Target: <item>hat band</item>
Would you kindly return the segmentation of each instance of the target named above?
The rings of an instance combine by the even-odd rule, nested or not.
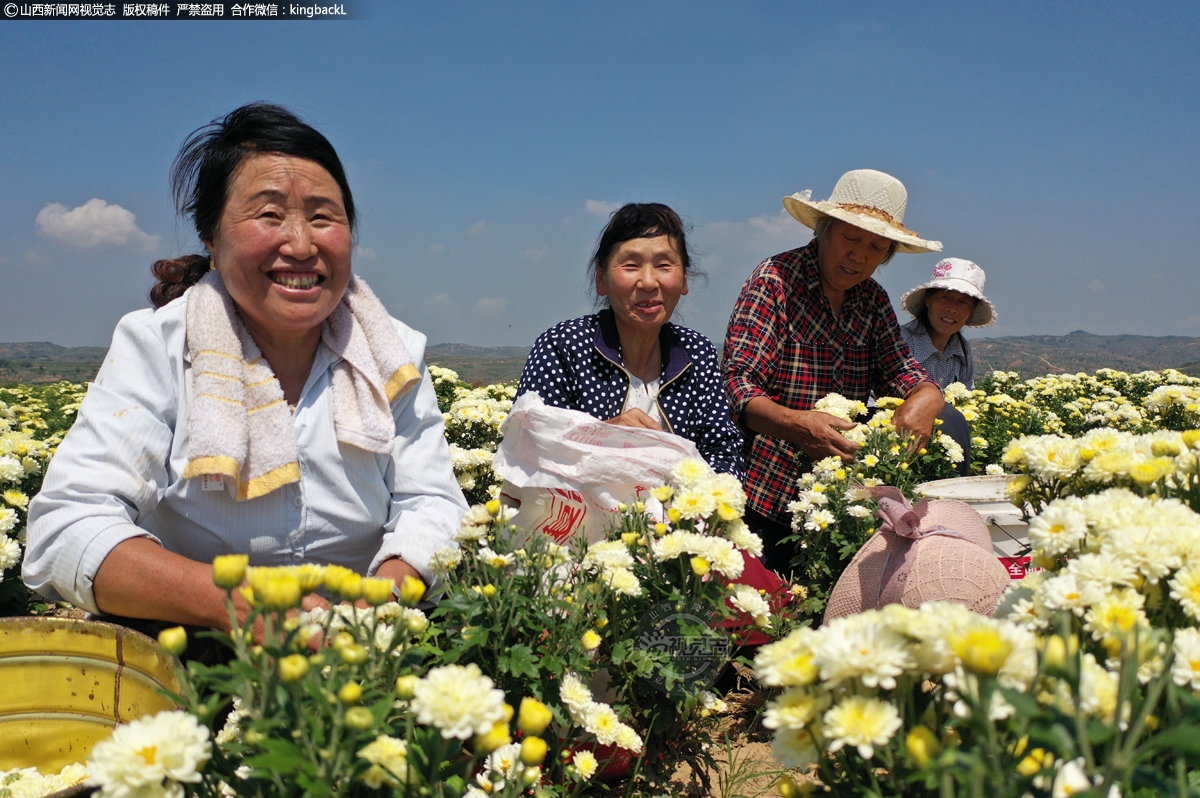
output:
[[[900,222],[895,219],[892,215],[881,209],[874,206],[852,203],[844,203],[840,202],[835,204],[838,208],[855,214],[868,216],[884,222],[891,226],[895,227],[915,237],[920,237],[917,233],[908,229]]]

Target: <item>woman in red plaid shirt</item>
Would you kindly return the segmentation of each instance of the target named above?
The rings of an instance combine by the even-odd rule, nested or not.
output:
[[[869,393],[906,398],[893,417],[897,427],[911,431],[919,444],[924,444],[945,404],[940,389],[911,357],[885,290],[870,277],[897,252],[941,251],[941,242],[923,240],[902,225],[908,195],[899,180],[874,170],[855,170],[842,176],[828,201],[811,202],[809,191],[783,199],[793,217],[816,232],[809,245],[766,259],[746,281],[731,317],[724,347],[723,375],[733,414],[751,441],[746,459],[748,505],[745,521],[765,540],[764,562],[776,569],[787,569],[790,558],[778,542],[791,533],[788,504],[795,499],[803,464],[797,454],[816,460],[834,455],[850,462],[858,446],[840,433],[854,425],[810,408],[830,392],[865,402]]]

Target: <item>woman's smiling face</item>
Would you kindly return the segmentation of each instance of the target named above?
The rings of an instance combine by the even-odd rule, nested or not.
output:
[[[676,242],[670,236],[660,235],[648,238],[636,238],[620,243],[596,275],[596,288],[599,296],[607,296],[615,315],[619,331],[637,334],[642,333],[657,335],[658,331],[670,318],[681,296],[688,293],[687,276]]]
[[[290,156],[262,154],[247,157],[234,173],[214,238],[206,243],[214,263],[250,332],[260,343],[319,334],[319,327],[344,297],[351,273],[352,233],[342,202],[342,193],[335,179],[316,162]]]
[[[924,299],[929,323],[936,335],[948,337],[961,330],[973,311],[978,300],[964,293],[946,289],[927,289]]]

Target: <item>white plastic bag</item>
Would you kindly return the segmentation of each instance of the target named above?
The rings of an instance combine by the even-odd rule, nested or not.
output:
[[[692,441],[669,433],[607,424],[585,413],[546,405],[536,393],[524,393],[513,406],[500,431],[505,435],[494,457],[491,468],[505,481],[500,498],[520,508],[512,522],[522,529],[542,531],[563,542],[575,535],[583,535],[589,543],[601,539],[620,503],[630,504],[642,498],[646,491],[665,483],[672,469],[685,457],[704,461]]]

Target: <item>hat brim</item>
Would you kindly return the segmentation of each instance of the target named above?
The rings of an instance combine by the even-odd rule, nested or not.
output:
[[[998,316],[995,306],[970,283],[964,280],[952,279],[937,279],[921,285],[905,293],[901,299],[901,305],[911,316],[918,317],[925,308],[925,293],[931,288],[957,291],[977,299],[976,307],[963,326],[986,327],[994,324]]]
[[[826,215],[897,242],[897,252],[912,253],[940,252],[943,247],[940,241],[925,240],[874,217],[852,212],[826,201],[814,202],[802,198],[798,195],[783,198],[784,207],[796,220],[808,227],[814,229],[819,219]]]

